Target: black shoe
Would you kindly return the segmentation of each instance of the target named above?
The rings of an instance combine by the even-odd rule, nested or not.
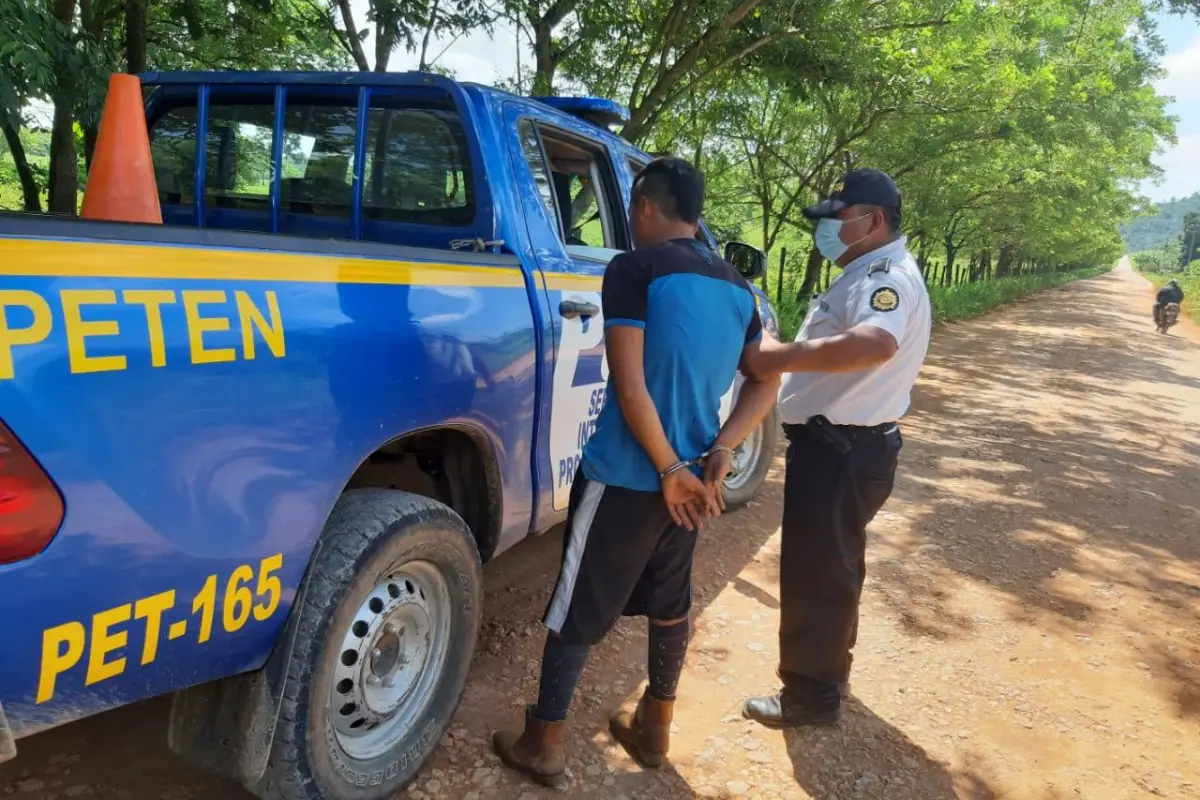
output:
[[[781,694],[771,696],[751,698],[744,703],[742,713],[743,717],[753,720],[768,728],[778,730],[806,726],[816,726],[833,725],[839,722],[841,714],[841,703],[828,708],[820,709],[792,702],[785,702]]]

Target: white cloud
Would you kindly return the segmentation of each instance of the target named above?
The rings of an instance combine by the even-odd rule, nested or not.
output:
[[[54,113],[54,108],[53,104],[42,100],[35,99],[30,101],[25,110],[28,116],[30,124],[42,128],[49,129],[52,124]]]
[[[493,36],[488,36],[483,30],[476,30],[465,36],[455,39],[435,37],[430,42],[429,57],[438,66],[450,69],[460,81],[490,84],[516,76],[518,47],[516,34],[510,24],[501,22],[495,25]],[[357,27],[367,28],[370,34],[363,45],[368,57],[373,60],[374,52],[373,26],[367,20],[368,0],[352,0],[351,4]],[[419,54],[396,50],[389,61],[389,72],[416,70],[419,65]],[[532,56],[526,44],[521,47],[521,63],[523,71],[532,67]]]
[[[1184,50],[1168,54],[1162,63],[1167,72],[1166,77],[1156,83],[1156,87],[1160,94],[1171,96],[1181,103],[1200,99],[1200,37],[1196,37]]]
[[[517,61],[517,39],[509,27],[497,25],[491,38],[481,30],[454,40],[433,39],[430,44],[429,57],[436,65],[451,70],[458,80],[489,85],[515,76]],[[415,70],[419,64],[419,54],[396,51],[389,62],[389,70],[394,71]],[[522,70],[529,70],[532,65],[528,52],[522,52]]]
[[[1178,144],[1153,159],[1165,172],[1163,181],[1158,187],[1146,182],[1141,189],[1147,196],[1156,201],[1163,201],[1178,197],[1189,196],[1200,189],[1200,134],[1179,135]]]

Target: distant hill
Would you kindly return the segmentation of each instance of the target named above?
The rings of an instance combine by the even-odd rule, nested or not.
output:
[[[1191,196],[1158,204],[1158,213],[1152,216],[1139,218],[1122,227],[1121,232],[1128,252],[1136,252],[1146,250],[1167,241],[1175,239],[1180,234],[1184,215],[1192,211],[1200,211],[1200,191]]]

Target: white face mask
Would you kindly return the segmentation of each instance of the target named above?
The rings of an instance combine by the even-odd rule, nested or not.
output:
[[[835,218],[823,218],[819,220],[816,229],[814,239],[819,252],[828,260],[836,262],[850,247],[866,238],[866,234],[851,244],[844,243],[840,237],[840,231],[845,222],[853,222],[871,215],[865,214],[850,220],[842,220]]]

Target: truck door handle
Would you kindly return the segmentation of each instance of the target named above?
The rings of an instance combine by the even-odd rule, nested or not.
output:
[[[581,301],[569,300],[565,300],[560,303],[559,311],[561,316],[567,319],[585,318],[599,315],[600,309],[596,304]]]

